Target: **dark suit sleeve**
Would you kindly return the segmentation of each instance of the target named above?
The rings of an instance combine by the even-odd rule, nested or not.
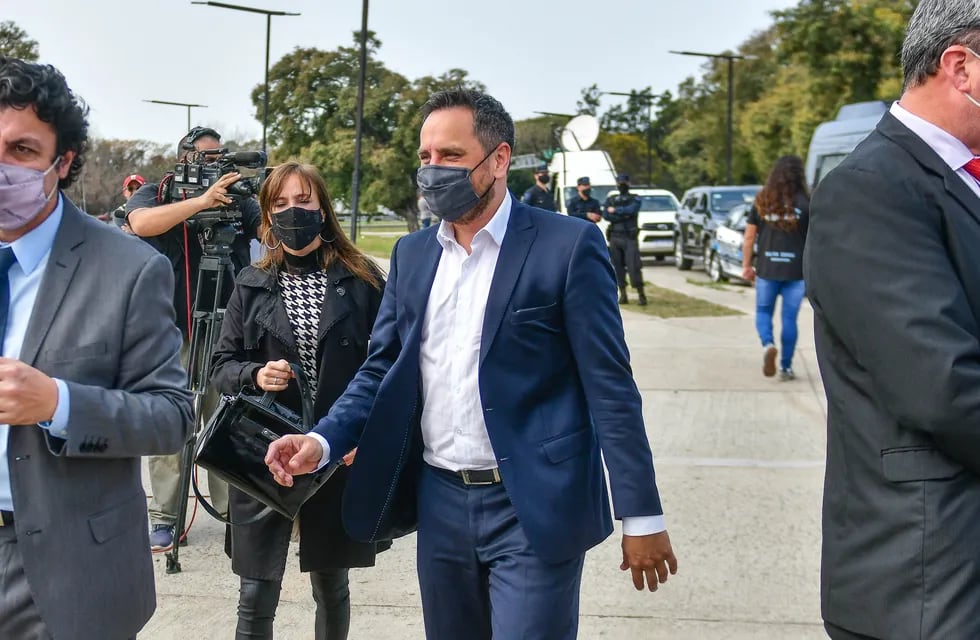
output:
[[[244,314],[242,305],[241,286],[236,284],[230,297],[223,317],[220,336],[214,348],[211,363],[211,383],[218,392],[226,394],[235,394],[243,389],[254,385],[254,375],[265,363],[257,363],[248,359],[244,345],[243,318]]]
[[[397,270],[399,239],[392,251],[389,272],[372,331],[368,357],[341,397],[333,404],[328,414],[318,422],[313,431],[325,438],[330,447],[330,462],[336,461],[357,445],[372,408],[380,385],[401,351],[401,343],[397,328],[396,308],[397,304],[396,296]]]
[[[853,357],[860,370],[852,372],[871,387],[869,391],[876,404],[892,415],[899,427],[929,434],[942,452],[980,475],[980,348],[976,318],[949,257],[941,211],[943,205],[934,193],[924,193],[921,185],[871,171],[840,166],[821,185],[814,194],[804,262],[806,284],[821,326]]]
[[[564,294],[564,312],[570,345],[609,475],[616,518],[663,515],[655,478],[652,456],[643,421],[640,395],[633,379],[621,316],[617,301],[617,286],[605,243],[597,226],[590,225],[581,232],[571,256]]]
[[[70,409],[67,441],[48,435],[50,449],[58,455],[115,458],[174,453],[181,449],[187,439],[193,424],[192,394],[186,389],[186,374],[180,362],[181,335],[174,322],[174,310],[171,296],[173,289],[173,273],[167,258],[155,253],[145,264],[132,286],[127,309],[122,314],[123,349],[119,359],[115,389],[109,389],[66,381],[70,399]],[[82,443],[106,443],[105,447],[82,447]],[[98,304],[98,296],[92,298],[93,306]]]

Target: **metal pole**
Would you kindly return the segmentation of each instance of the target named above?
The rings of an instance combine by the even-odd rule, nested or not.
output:
[[[362,9],[362,22],[360,36],[360,56],[356,113],[355,151],[352,191],[351,214],[351,241],[356,244],[359,207],[359,198],[363,117],[365,94],[367,55],[367,33],[369,0],[363,0]]]
[[[647,182],[649,186],[653,186],[652,173],[652,117],[653,101],[652,97],[648,97],[648,113],[647,134],[648,178]]]
[[[727,109],[727,137],[726,160],[726,184],[732,184],[732,156],[733,134],[733,83],[734,61],[734,57],[728,57],[728,86]]]
[[[270,53],[271,29],[271,14],[266,14],[267,22],[266,52],[265,65],[264,105],[263,110],[263,123],[262,146],[263,153],[267,151],[267,130],[269,102],[269,75]]]
[[[187,127],[186,131],[190,132],[191,126],[191,107],[189,104],[187,107]]]

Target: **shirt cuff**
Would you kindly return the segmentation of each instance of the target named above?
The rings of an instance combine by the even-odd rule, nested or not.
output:
[[[62,379],[54,379],[58,390],[58,394],[57,405],[52,420],[40,422],[37,424],[52,435],[59,438],[67,439],[68,435],[68,423],[70,412],[70,398],[67,385]]]
[[[321,469],[329,462],[330,456],[330,447],[325,438],[317,433],[311,431],[307,434],[319,442],[323,450],[323,455],[315,471],[319,471]]]
[[[643,516],[623,517],[623,534],[629,536],[642,536],[660,533],[666,530],[664,515],[656,516]]]

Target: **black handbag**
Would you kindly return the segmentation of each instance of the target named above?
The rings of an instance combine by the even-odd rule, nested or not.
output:
[[[274,510],[292,521],[297,516],[302,505],[318,491],[338,467],[339,463],[330,464],[311,474],[295,476],[293,487],[283,487],[275,481],[264,460],[270,443],[286,435],[307,433],[313,426],[313,402],[301,368],[295,364],[290,364],[302,396],[302,417],[274,401],[277,392],[266,392],[261,396],[250,395],[243,392],[235,396],[224,396],[200,437],[195,455],[196,464],[265,505],[266,509],[242,522],[228,522],[201,495],[194,476],[194,490],[200,504],[213,516],[226,523],[241,525],[253,523]]]

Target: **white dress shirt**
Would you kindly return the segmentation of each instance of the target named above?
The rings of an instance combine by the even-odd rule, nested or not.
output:
[[[942,160],[967,184],[976,195],[980,198],[980,183],[965,169],[965,165],[973,159],[974,155],[964,143],[948,132],[941,128],[906,110],[899,102],[894,102],[889,110],[891,114],[920,138],[939,155]]]

